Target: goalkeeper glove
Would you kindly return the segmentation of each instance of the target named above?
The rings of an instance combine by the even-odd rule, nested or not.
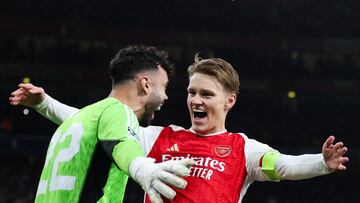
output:
[[[176,193],[172,188],[167,185],[168,184],[177,188],[184,189],[188,183],[186,181],[178,176],[184,177],[190,174],[190,166],[196,162],[190,159],[176,160],[172,160],[160,163],[154,163],[155,160],[151,158],[138,157],[131,162],[129,166],[129,171],[130,175],[136,182],[140,184],[145,191],[149,196],[151,202],[161,203],[162,201],[160,194],[164,196],[169,199],[173,199],[175,197]]]

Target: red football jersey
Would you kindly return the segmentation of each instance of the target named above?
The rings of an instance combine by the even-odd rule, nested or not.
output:
[[[169,160],[177,160],[185,158],[191,158],[197,162],[191,168],[191,172],[189,177],[185,178],[188,184],[185,190],[175,189],[177,193],[172,202],[204,202],[208,203],[229,202],[233,203],[240,201],[240,193],[247,175],[246,168],[246,161],[244,148],[245,144],[244,138],[241,134],[235,133],[224,132],[209,136],[204,136],[198,135],[190,131],[184,129],[175,131],[170,127],[166,127],[161,131],[148,156],[156,159],[156,163]],[[147,196],[145,202],[150,202]],[[169,202],[165,197],[163,202]]]

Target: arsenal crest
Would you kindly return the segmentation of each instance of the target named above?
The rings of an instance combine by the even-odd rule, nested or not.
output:
[[[228,156],[231,152],[232,150],[231,146],[218,145],[220,146],[216,146],[215,149],[215,153],[220,157],[224,157]]]

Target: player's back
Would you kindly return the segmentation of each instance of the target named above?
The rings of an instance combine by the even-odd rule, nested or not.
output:
[[[120,190],[126,185],[127,176],[116,167],[102,146],[97,143],[102,142],[99,136],[100,119],[105,112],[112,108],[117,109],[121,108],[120,112],[128,112],[129,108],[113,98],[108,98],[88,106],[82,109],[77,113],[69,118],[57,129],[52,138],[48,148],[46,159],[39,184],[35,202],[94,202],[100,199],[107,191],[103,188],[107,184],[111,184],[108,180],[109,175],[112,174],[119,181],[116,189]],[[116,197],[118,201],[122,200],[121,190],[119,196],[120,197]],[[114,115],[114,119],[118,119],[121,115]]]

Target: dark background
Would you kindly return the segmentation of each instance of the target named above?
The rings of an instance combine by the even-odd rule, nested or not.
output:
[[[360,102],[360,2],[355,0],[341,1],[280,0],[270,1],[259,0],[185,1],[178,0],[168,1],[155,0],[151,1],[96,1],[74,0],[70,1],[16,0],[0,2],[0,198],[0,202],[33,202],[48,143],[57,126],[31,110],[28,115],[23,114],[24,107],[13,107],[8,104],[9,95],[25,77],[29,77],[32,83],[44,87],[46,92],[62,102],[79,108],[106,97],[110,91],[111,86],[107,71],[108,63],[117,50],[129,44],[153,45],[167,50],[176,66],[177,72],[168,89],[169,100],[154,120],[155,125],[177,124],[187,128],[191,125],[186,105],[187,66],[192,63],[194,54],[200,51],[204,57],[220,57],[230,62],[240,74],[241,84],[237,105],[229,114],[226,127],[229,131],[244,132],[250,137],[268,144],[283,153],[296,154],[320,152],[323,142],[331,133],[348,146],[350,160],[347,171],[301,181],[283,181],[279,183],[253,183],[242,202],[266,202],[270,203],[297,202],[358,202],[358,191],[360,147],[357,129],[359,124]],[[126,202],[142,201],[142,191],[133,183],[129,185]],[[287,95],[289,91],[296,91],[296,97],[290,99]]]

